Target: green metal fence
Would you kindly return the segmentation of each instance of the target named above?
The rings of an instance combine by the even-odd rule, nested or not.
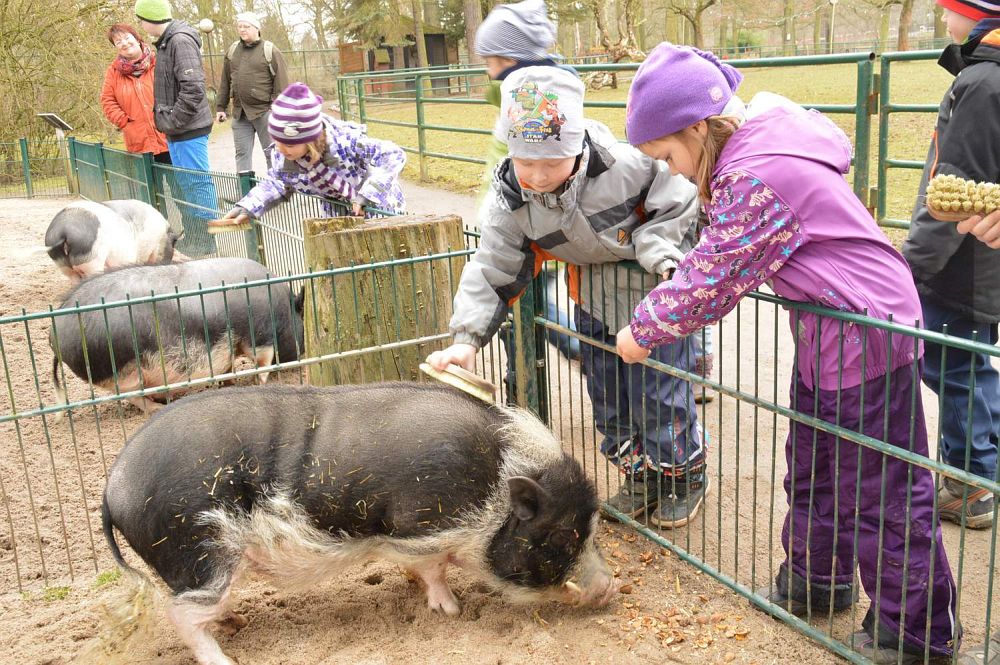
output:
[[[66,141],[58,142],[54,139],[32,140],[22,138],[15,142],[0,142],[0,199],[20,197],[32,198],[37,197],[65,196],[72,193],[68,171],[69,166]]]

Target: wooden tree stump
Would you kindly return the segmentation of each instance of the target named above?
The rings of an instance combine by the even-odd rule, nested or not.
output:
[[[417,262],[372,269],[363,265],[461,250],[465,247],[461,217],[457,216],[406,215],[379,219],[341,218],[305,220],[304,227],[306,269],[317,271],[359,265],[358,271],[311,280],[305,291],[305,351],[307,357],[364,349],[448,332],[453,298],[466,257]],[[431,351],[445,347],[449,339],[361,354],[308,366],[311,385],[334,385],[417,379],[419,365]]]

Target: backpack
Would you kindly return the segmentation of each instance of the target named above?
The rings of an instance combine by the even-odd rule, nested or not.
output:
[[[270,73],[273,78],[276,74],[273,64],[273,56],[274,44],[268,40],[264,40],[262,45],[264,50],[264,56]],[[241,40],[236,40],[229,48],[226,55],[226,59],[231,61],[234,54]]]

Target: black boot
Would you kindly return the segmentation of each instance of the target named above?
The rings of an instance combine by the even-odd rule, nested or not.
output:
[[[762,596],[797,617],[822,616],[830,612],[831,604],[834,612],[850,608],[858,599],[858,588],[856,583],[834,585],[833,587],[815,582],[811,583],[800,575],[788,569],[785,563],[780,566],[773,585],[756,590],[757,594]]]
[[[650,522],[659,527],[671,529],[684,526],[694,518],[702,506],[708,490],[709,478],[705,471],[705,466],[701,465],[685,474],[672,476],[660,475],[658,488],[651,487],[651,492],[659,492],[660,500],[657,509],[650,514]]]
[[[611,495],[606,502],[606,506],[618,512],[634,518],[644,514],[657,504],[657,490],[655,478],[647,482],[646,478],[652,478],[653,474],[638,473],[640,474],[625,476],[617,493]],[[602,513],[614,520],[614,516],[609,512],[604,511],[602,506]]]

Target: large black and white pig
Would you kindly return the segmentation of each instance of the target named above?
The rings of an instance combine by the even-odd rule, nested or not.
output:
[[[61,361],[78,377],[104,390],[121,393],[222,374],[231,370],[237,357],[248,357],[259,367],[297,359],[303,347],[301,300],[294,300],[287,282],[193,295],[159,301],[81,312],[55,313],[48,340],[53,351],[52,380],[59,400],[66,403],[66,391],[59,379]],[[171,264],[126,267],[89,278],[71,289],[59,309],[123,301],[150,295],[189,291],[226,284],[232,285],[269,278],[267,268],[253,260],[239,258],[214,258]],[[160,406],[142,395],[129,400],[146,412]]]
[[[75,282],[110,269],[129,265],[171,262],[178,236],[171,230],[167,221],[155,208],[140,200],[113,200],[104,202],[79,201],[66,206],[52,220],[45,234],[45,244],[49,255],[62,272]]]
[[[606,605],[618,588],[595,542],[598,501],[593,487],[576,461],[564,454],[552,433],[529,412],[490,405],[445,386],[401,382],[329,388],[279,385],[226,389],[189,396],[156,413],[126,444],[111,469],[103,500],[103,530],[116,561],[129,571],[113,533],[115,527],[172,592],[167,615],[202,665],[231,664],[209,631],[215,621],[231,628],[247,622],[226,608],[235,575],[245,567],[268,576],[282,589],[312,587],[351,564],[379,558],[402,566],[423,583],[429,609],[456,616],[461,610],[445,579],[447,565],[457,565],[520,601],[554,600],[592,606]],[[149,581],[137,572],[133,578],[148,593]]]

